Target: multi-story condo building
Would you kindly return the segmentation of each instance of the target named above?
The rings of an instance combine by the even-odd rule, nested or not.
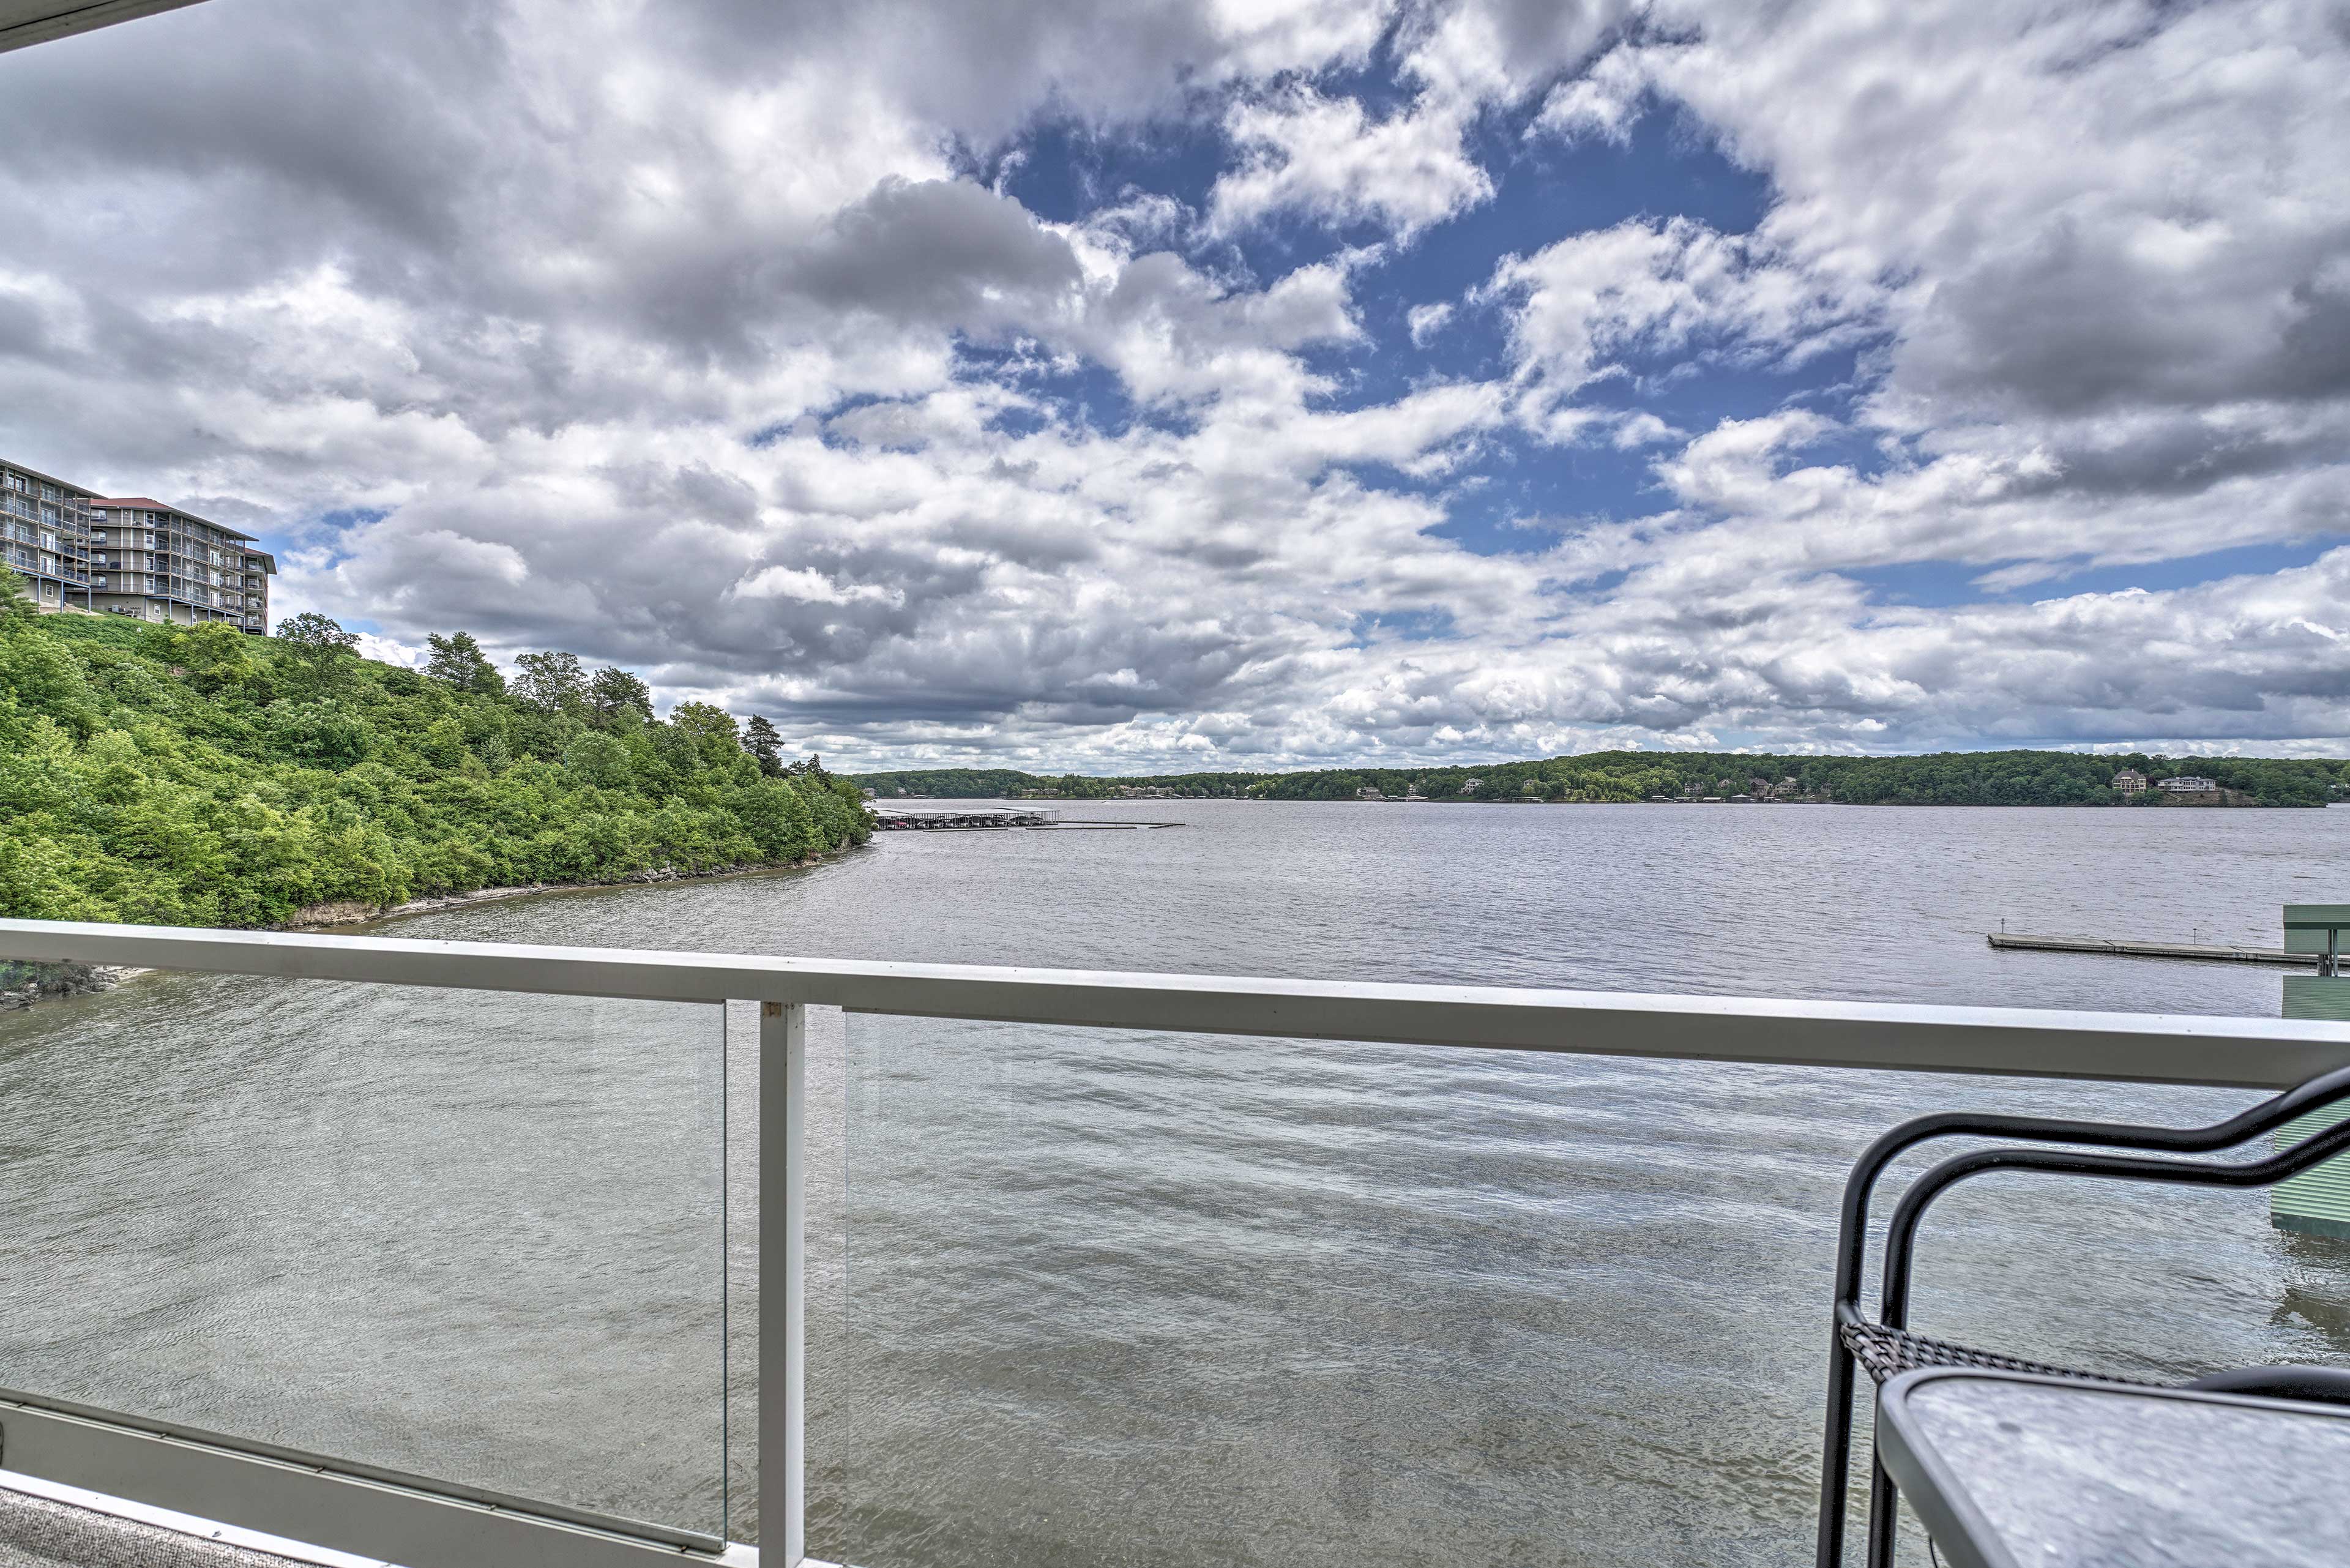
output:
[[[146,497],[95,499],[91,508],[88,602],[91,609],[181,624],[224,619],[256,636],[268,630],[268,579],[276,571],[273,556],[257,548],[253,536]]]
[[[0,563],[25,578],[40,609],[84,609],[180,624],[224,619],[256,636],[268,630],[268,579],[276,571],[273,556],[257,548],[253,536],[145,497],[109,499],[19,464],[0,461]]]
[[[0,561],[26,580],[38,607],[48,611],[67,607],[88,607],[89,597],[88,531],[93,493],[21,465],[0,462]]]

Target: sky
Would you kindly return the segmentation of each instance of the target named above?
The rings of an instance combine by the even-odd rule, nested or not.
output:
[[[713,700],[848,766],[980,765],[1105,773],[1458,761],[1619,748],[1878,752],[2020,746],[2340,755],[2350,748],[2350,13],[2345,0],[208,0],[200,6],[0,57],[0,453],[103,491],[152,494],[259,535],[281,562],[273,610],[334,615],[381,658],[415,661],[428,632],[470,629],[498,657],[552,647],[643,671],[664,701]]]

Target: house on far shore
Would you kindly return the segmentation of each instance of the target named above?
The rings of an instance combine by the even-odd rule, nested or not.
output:
[[[2124,769],[2115,774],[2111,782],[2112,787],[2119,791],[2126,796],[2132,796],[2142,793],[2149,787],[2148,777],[2134,769]]]
[[[1461,794],[1472,794],[1478,793],[1482,784],[1482,777],[1468,777],[1461,782]]]
[[[1365,786],[1357,790],[1357,797],[1362,800],[1378,801],[1385,798],[1380,789],[1376,786]]]
[[[2180,775],[2158,781],[2157,788],[2175,794],[2200,794],[2217,792],[2220,787],[2215,780],[2199,775]]]

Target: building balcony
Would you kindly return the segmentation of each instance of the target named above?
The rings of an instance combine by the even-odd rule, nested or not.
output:
[[[0,1560],[39,1531],[47,1562],[112,1563],[180,1541],[213,1554],[149,1562],[613,1567],[808,1562],[812,1492],[826,1544],[935,1504],[942,1485],[905,1456],[951,1457],[960,1497],[1047,1476],[1069,1511],[988,1523],[971,1561],[1273,1562],[1249,1543],[1305,1526],[1417,1555],[1503,1561],[1461,1547],[1514,1520],[1529,1562],[1576,1556],[1586,1533],[1616,1561],[1693,1561],[1681,1511],[1709,1490],[1734,1497],[1753,1561],[1802,1561],[1815,1470],[1830,1232],[1849,1146],[1801,1129],[1804,1107],[1850,1102],[1872,1126],[1921,1074],[2190,1086],[2182,1106],[2350,1062],[2350,1024],[951,966],[0,921],[0,953],[172,972],[57,1008],[13,1058],[51,1113],[87,1099],[92,1122],[0,1128],[11,1155],[10,1267],[0,1279]],[[1785,1215],[1712,1163],[1709,1137],[1670,1102],[1695,1076],[1744,1075],[1746,1116],[1780,1132],[1768,1161],[1807,1170],[1811,1198]],[[1435,1138],[1419,1107],[1440,1096],[1486,1096],[1492,1137],[1531,1115],[1532,1158]],[[1307,1086],[1279,1156],[1235,1143],[1230,1118],[1278,1076]],[[1024,1255],[1000,1261],[923,1196],[954,1171]],[[145,1019],[246,1020],[203,1061],[160,1056]],[[1608,1340],[1590,1303],[1651,1264],[1676,1282]],[[1652,1158],[1586,1189],[1559,1185],[1590,1163],[1596,1128],[1627,1126]],[[1153,1534],[1165,1495],[1207,1495],[1230,1534],[1199,1542]],[[1669,1449],[1629,1438],[1639,1398],[1680,1400],[1693,1418]],[[1460,1341],[1510,1375],[1471,1387],[1443,1348]],[[1658,1348],[1668,1318],[1711,1351],[1686,1365]],[[1552,1097],[1505,1103],[1498,1085],[1537,1076]],[[1638,1481],[1654,1517],[1605,1505]],[[1386,1473],[1372,1453],[1418,1455],[1416,1474]],[[1037,1133],[1076,1134],[1041,1163]]]

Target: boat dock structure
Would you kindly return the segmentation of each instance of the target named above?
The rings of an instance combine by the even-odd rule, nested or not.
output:
[[[1031,810],[1009,807],[938,808],[875,807],[877,831],[972,831],[1024,829],[1060,831],[1104,830],[1128,831],[1183,826],[1180,822],[1105,819],[1063,818]]]
[[[875,814],[878,831],[959,831],[1053,826],[1055,820],[1040,813],[1012,808],[984,808],[954,810],[877,808]]]
[[[2323,954],[2283,950],[2219,944],[2150,942],[2083,937],[2031,935],[1997,932],[1988,934],[1990,946],[1998,949],[2283,966],[2316,970],[2322,966]]]

